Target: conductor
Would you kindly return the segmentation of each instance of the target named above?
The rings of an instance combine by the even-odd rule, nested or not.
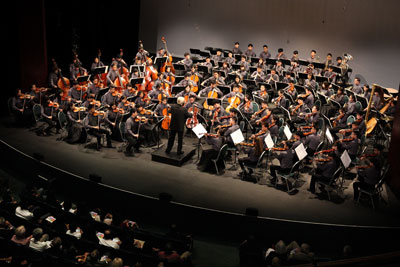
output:
[[[171,115],[170,127],[170,131],[168,140],[168,144],[167,148],[165,152],[169,154],[173,146],[175,139],[175,135],[178,134],[178,143],[177,154],[180,155],[184,153],[182,150],[183,136],[186,119],[192,116],[183,106],[184,104],[184,97],[178,97],[177,100],[177,104],[173,104],[169,107],[169,111]]]

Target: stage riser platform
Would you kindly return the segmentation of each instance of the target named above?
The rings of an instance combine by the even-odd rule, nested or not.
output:
[[[181,155],[178,155],[176,151],[171,151],[170,154],[165,153],[165,148],[160,148],[152,153],[151,152],[152,161],[154,161],[170,165],[177,166],[182,166],[183,164],[191,159],[195,153],[196,149],[195,148],[191,146],[187,146],[183,145],[183,147],[182,151],[185,152]]]

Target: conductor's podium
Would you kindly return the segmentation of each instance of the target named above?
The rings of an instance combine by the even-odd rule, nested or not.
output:
[[[160,148],[152,153],[151,152],[152,160],[153,161],[154,161],[171,165],[177,166],[181,166],[186,162],[192,158],[195,153],[196,149],[195,147],[191,146],[183,145],[182,151],[185,153],[178,155],[176,151],[176,146],[174,146],[173,150],[168,154],[165,153],[165,147]]]

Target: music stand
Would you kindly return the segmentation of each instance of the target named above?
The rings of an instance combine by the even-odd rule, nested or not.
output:
[[[200,54],[200,49],[198,49],[190,48],[189,50],[191,54],[198,55]]]
[[[89,82],[91,75],[84,75],[86,76],[81,76],[77,77],[77,81],[78,83]]]
[[[300,80],[301,79],[306,80],[308,78],[308,74],[306,73],[298,72],[298,76]]]
[[[244,83],[246,84],[248,88],[253,86],[254,87],[258,86],[257,85],[256,81],[254,80],[247,79],[243,79],[243,83]]]
[[[304,60],[300,60],[302,59],[298,60],[298,64],[301,66],[308,66],[310,63],[308,61]]]
[[[329,128],[333,128],[333,127],[330,120],[326,115],[322,114],[321,114],[327,125],[329,125]]]
[[[329,82],[329,78],[328,77],[316,75],[315,78],[317,83],[320,83]]]
[[[140,74],[143,74],[145,71],[145,66],[143,65],[131,65],[130,68],[130,73],[133,73],[135,68],[138,70],[139,74],[139,76],[143,76]]]
[[[338,108],[336,109],[340,109],[342,107],[341,104],[336,101],[332,99],[330,99],[330,102],[336,107]]]
[[[317,94],[319,99],[320,99],[321,103],[321,107],[326,104],[327,104],[327,101],[326,96],[318,92]]]
[[[161,142],[160,135],[160,130],[162,121],[166,118],[164,117],[157,121],[157,122],[151,130],[156,129],[157,133],[157,147],[154,149],[158,149],[163,146],[165,144],[163,143],[162,142],[160,147],[160,140]]]
[[[235,54],[234,57],[238,63],[239,62],[241,61],[241,57],[243,56],[246,57],[246,61],[247,60],[247,56],[238,54]]]
[[[265,62],[267,62],[264,64],[271,65],[276,65],[276,63],[277,59],[267,58]]]
[[[315,62],[311,63],[313,64],[315,69],[324,69],[325,67],[325,63]]]
[[[218,85],[217,88],[219,88],[223,94],[224,95],[229,94],[231,92],[231,88],[228,86],[222,85]]]
[[[199,55],[202,57],[206,58],[211,56],[211,55],[210,51],[205,51],[199,50]]]
[[[364,97],[360,95],[356,95],[356,101],[360,102],[363,108],[366,108],[368,106],[368,102],[367,98]]]
[[[198,65],[198,71],[201,72],[208,74],[209,74],[209,68],[206,66],[202,65]]]
[[[283,63],[281,64],[285,66],[286,65],[291,65],[291,61],[288,59],[282,59],[281,57],[280,61]]]
[[[201,123],[199,123],[194,127],[193,126],[192,130],[195,134],[198,139],[197,146],[197,159],[198,161],[200,157],[201,139],[207,131]]]
[[[167,104],[177,104],[177,97],[168,97],[167,100]]]
[[[176,71],[180,71],[184,72],[185,70],[185,65],[183,64],[173,63],[174,68]]]
[[[232,64],[231,66],[232,70],[239,70],[241,66],[240,64]]]
[[[295,85],[296,91],[299,93],[305,93],[305,87],[300,85]]]
[[[175,84],[180,84],[178,83],[184,79],[184,76],[175,76]]]
[[[250,59],[251,63],[256,64],[259,62],[259,58],[257,57],[250,57]]]
[[[289,86],[289,85],[288,83],[280,82],[276,82],[276,89],[279,90],[285,89],[285,88]]]
[[[142,77],[140,78],[134,78],[130,79],[130,83],[132,86],[133,87],[138,84],[143,84],[143,82],[144,78]]]
[[[239,110],[241,109],[236,108],[232,108],[233,112],[234,110],[237,115],[238,113],[238,118],[240,115],[240,118],[244,121],[245,121],[246,137],[247,140],[248,131],[247,130],[247,125],[249,125],[251,130],[254,128],[250,123],[246,116]]]
[[[332,71],[338,74],[341,74],[341,68],[337,66],[330,65],[330,66],[332,69]]]
[[[282,112],[287,119],[287,120],[291,121],[291,116],[289,111],[285,108],[281,106],[280,109],[281,107]]]
[[[104,73],[107,73],[108,71],[108,66],[100,66],[102,67],[97,67],[93,70],[93,74],[96,75],[100,75]]]
[[[154,65],[156,65],[158,69],[166,62],[167,58],[168,57],[156,57],[154,61]]]
[[[179,86],[173,85],[171,88],[171,93],[172,95],[176,95],[181,92],[185,90],[185,87],[183,86]]]

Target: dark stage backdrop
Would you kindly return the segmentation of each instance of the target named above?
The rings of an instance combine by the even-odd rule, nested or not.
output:
[[[251,0],[247,1],[239,0],[220,1],[210,0],[195,1],[191,0],[171,0],[166,4],[161,4],[155,0],[147,0],[142,2],[141,8],[140,37],[148,51],[153,51],[162,46],[161,35],[166,37],[171,54],[182,55],[191,48],[198,48],[203,49],[208,46],[231,49],[235,41],[240,41],[242,51],[246,49],[249,42],[253,43],[257,55],[261,52],[263,44],[267,44],[270,49],[272,56],[276,55],[278,48],[282,47],[287,56],[291,56],[293,50],[298,50],[301,58],[308,58],[311,49],[315,49],[320,58],[324,60],[327,53],[332,52],[335,58],[346,52],[352,54],[354,59],[350,64],[354,71],[353,76],[357,74],[362,75],[368,84],[377,83],[383,86],[395,88],[399,86],[400,69],[398,65],[400,61],[400,17],[398,13],[400,5],[398,0],[338,0],[334,1],[324,0]]]

